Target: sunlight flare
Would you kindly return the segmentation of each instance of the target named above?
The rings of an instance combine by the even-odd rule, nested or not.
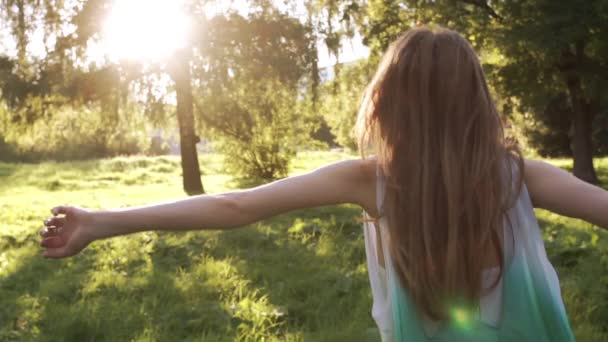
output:
[[[104,23],[103,30],[103,38],[104,48],[109,57],[115,59],[126,59],[143,61],[158,60],[169,57],[175,50],[185,45],[191,28],[188,18],[183,9],[183,1],[175,0],[115,0],[112,8]]]

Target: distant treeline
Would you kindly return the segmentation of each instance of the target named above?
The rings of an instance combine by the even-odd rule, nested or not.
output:
[[[184,1],[194,25],[188,43],[168,60],[151,63],[106,60],[93,63],[87,56],[88,44],[101,38],[103,22],[114,1],[106,0],[78,0],[69,2],[56,0],[11,0],[2,2],[0,18],[2,33],[15,43],[15,53],[0,53],[0,160],[76,159],[105,157],[121,154],[158,153],[149,133],[156,129],[180,134],[185,171],[196,164],[195,144],[203,137],[218,151],[227,154],[227,168],[236,174],[266,178],[285,176],[289,161],[298,149],[334,146],[356,149],[352,128],[356,118],[359,99],[386,47],[402,32],[417,24],[440,25],[460,31],[474,46],[479,53],[500,110],[511,128],[508,133],[518,138],[525,150],[544,156],[574,157],[574,174],[588,181],[597,182],[592,157],[608,154],[608,2],[598,0],[550,1],[546,0],[504,1],[433,1],[293,0],[280,8],[271,0],[249,0],[249,13],[229,11],[211,16],[204,12],[206,1]],[[320,80],[318,49],[323,44],[338,61],[342,45],[357,34],[372,51],[368,59],[333,66],[332,80]],[[42,33],[45,50],[43,56],[31,54],[32,44],[38,44]],[[185,177],[197,178],[198,167],[192,172],[184,172]]]

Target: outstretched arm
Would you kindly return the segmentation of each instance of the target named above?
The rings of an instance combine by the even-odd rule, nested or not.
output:
[[[545,162],[532,160],[525,160],[525,180],[535,207],[543,208],[561,215],[578,218],[608,229],[608,192],[603,189],[580,180],[571,174],[559,168]]]
[[[371,214],[375,215],[375,162],[371,160],[350,160],[329,165],[303,175],[288,178],[252,189],[236,191],[215,195],[203,195],[172,202],[147,206],[113,210],[91,211],[73,207],[57,207],[52,210],[54,216],[44,222],[46,227],[41,233],[43,239],[41,244],[46,248],[45,257],[63,257],[76,254],[94,240],[143,231],[159,229],[173,231],[208,229],[226,229],[238,227],[293,210],[334,204],[349,203],[358,204]]]

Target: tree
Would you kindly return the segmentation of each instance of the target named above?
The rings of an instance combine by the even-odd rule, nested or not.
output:
[[[306,120],[297,99],[297,94],[275,78],[267,77],[256,79],[240,75],[219,86],[206,91],[201,99],[205,106],[200,112],[201,117],[205,124],[205,130],[213,140],[213,146],[225,156],[224,164],[231,173],[239,178],[250,180],[268,180],[287,176],[290,161],[297,151],[309,142],[312,127]]]
[[[373,75],[375,65],[371,64],[368,60],[361,60],[343,66],[340,74],[335,78],[323,86],[323,94],[321,107],[321,112],[329,126],[332,134],[336,137],[336,142],[340,145],[353,151],[357,149],[357,142],[353,128],[356,122],[361,98]]]
[[[494,40],[508,58],[509,62],[503,66],[498,74],[509,87],[510,93],[522,99],[523,104],[540,114],[539,101],[545,108],[558,93],[567,94],[572,133],[570,137],[572,153],[574,160],[574,175],[593,184],[598,182],[593,163],[592,125],[594,118],[608,108],[604,99],[608,88],[608,52],[605,38],[608,33],[608,8],[603,1],[582,1],[554,2],[546,0],[508,2],[495,10],[504,17],[497,26]]]
[[[559,94],[566,94],[572,130],[570,141],[574,165],[574,174],[581,179],[594,183],[598,182],[593,165],[592,123],[595,117],[605,112],[608,107],[605,94],[608,87],[608,45],[605,39],[608,33],[608,6],[605,1],[593,0],[552,1],[548,0],[503,1],[491,2],[484,0],[393,1],[371,1],[368,11],[368,28],[365,32],[367,40],[378,51],[383,50],[397,33],[416,23],[437,23],[457,30],[464,34],[482,53],[496,51],[500,58],[486,61],[486,68],[492,82],[503,96],[518,98],[518,110],[531,113],[536,116],[546,112],[547,107]],[[383,35],[379,32],[389,32]]]
[[[333,66],[334,77],[339,77],[341,70],[340,58],[342,45],[344,38],[353,38],[357,28],[357,24],[360,24],[360,18],[361,10],[365,2],[360,0],[306,0],[305,5],[308,16],[308,23],[313,28],[314,42],[316,48],[317,38],[324,43],[328,50],[329,54],[335,58],[336,62]],[[337,91],[337,83],[335,88],[331,91]]]
[[[175,88],[177,101],[177,117],[179,129],[180,141],[181,162],[183,173],[183,186],[185,191],[190,195],[200,194],[205,192],[201,181],[196,144],[200,141],[195,132],[190,64],[191,58],[191,48],[185,48],[176,52],[174,59],[170,62],[169,73],[175,84]]]
[[[314,57],[310,48],[309,31],[304,24],[271,6],[266,6],[246,17],[235,13],[210,19],[198,39],[197,53],[194,64],[197,83],[196,89],[199,116],[205,124],[204,130],[213,137],[215,147],[226,154],[226,165],[240,176],[270,179],[286,175],[288,163],[298,146],[303,146],[310,137],[311,123],[300,108],[305,96],[303,80],[310,70]]]
[[[83,0],[67,3],[61,0],[28,1],[24,0],[3,0],[6,10],[0,13],[10,20],[13,34],[17,40],[19,69],[36,71],[27,73],[23,72],[12,81],[11,88],[18,83],[23,85],[21,93],[17,98],[14,91],[4,92],[2,97],[21,100],[33,96],[42,96],[44,91],[55,94],[59,93],[74,105],[90,106],[92,102],[99,102],[107,118],[108,127],[112,127],[110,120],[118,118],[120,109],[129,99],[129,89],[133,82],[144,79],[147,75],[164,71],[159,65],[145,68],[142,64],[125,61],[114,63],[106,60],[106,65],[99,67],[77,67],[87,63],[85,53],[90,42],[100,38],[104,19],[111,8],[112,0]],[[196,141],[192,99],[192,92],[190,70],[190,59],[192,44],[175,53],[175,59],[169,63],[169,73],[175,84],[177,103],[177,113],[181,144],[184,190],[189,194],[198,194],[203,192],[196,152]],[[27,55],[28,35],[37,29],[45,32],[46,53],[38,67],[25,68],[34,59]],[[39,17],[44,18],[43,26],[34,28],[30,23]],[[76,27],[73,31],[61,29],[69,23]],[[41,119],[44,115],[32,113],[33,119]],[[201,16],[201,11],[188,13]],[[194,6],[199,2],[193,1],[190,5]]]

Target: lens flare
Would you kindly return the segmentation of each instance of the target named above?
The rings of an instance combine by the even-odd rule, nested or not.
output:
[[[146,60],[158,60],[170,56],[176,49],[184,46],[191,28],[188,18],[184,12],[183,1],[175,0],[115,0],[109,14],[104,23],[103,34],[103,41],[106,53],[112,58],[117,59]]]
[[[470,330],[472,326],[472,317],[473,317],[472,313],[467,310],[463,308],[455,308],[451,310],[450,316],[453,322],[457,327],[463,330]]]

